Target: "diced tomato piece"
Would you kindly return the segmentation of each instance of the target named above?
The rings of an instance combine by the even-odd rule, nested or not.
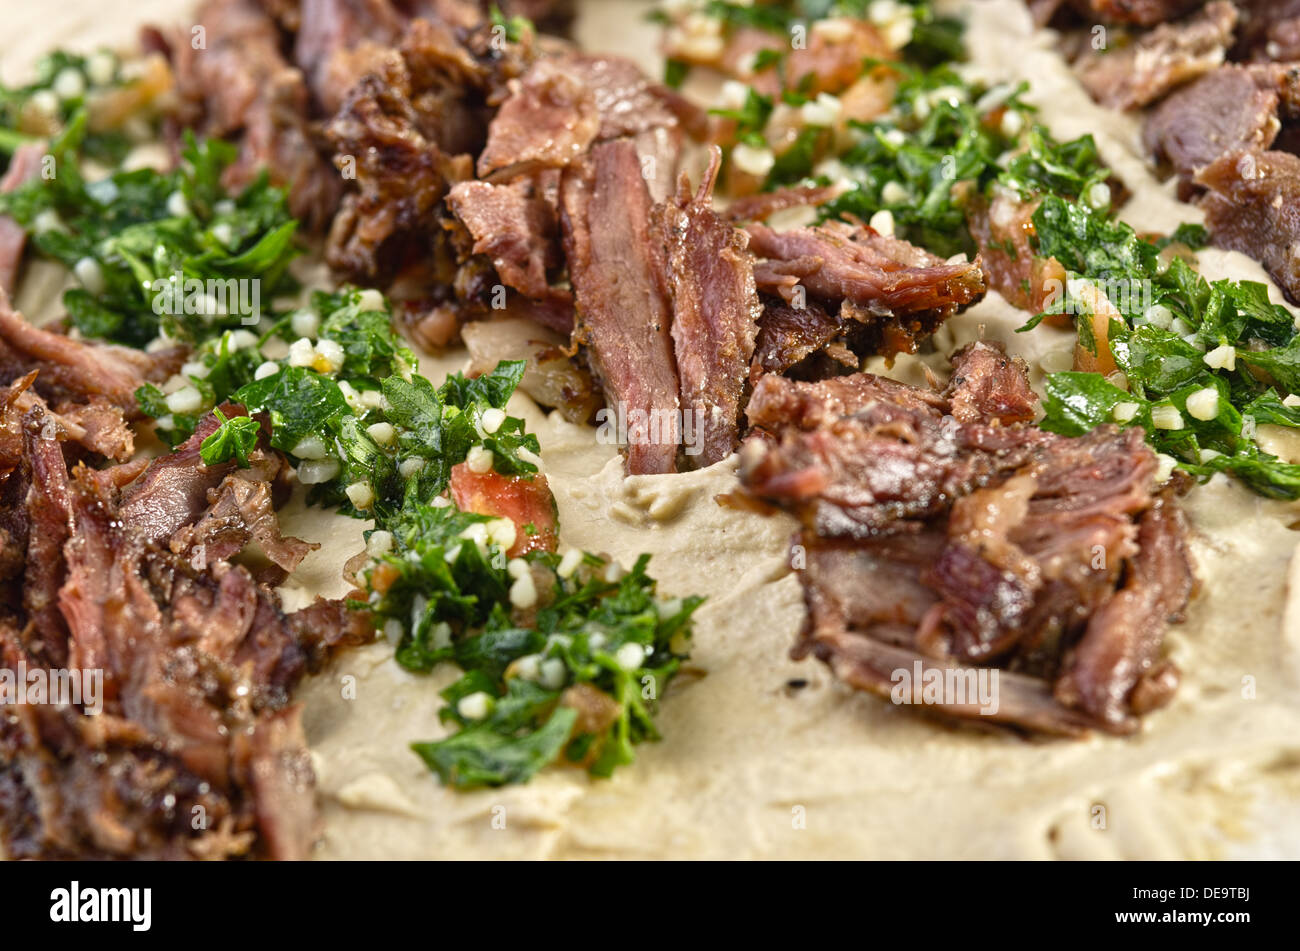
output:
[[[452,468],[450,483],[451,498],[461,510],[499,518],[510,518],[516,525],[517,541],[507,554],[513,558],[534,550],[555,551],[558,543],[557,520],[555,501],[544,476],[539,473],[531,477],[502,475],[495,472],[475,473],[464,462]],[[531,536],[525,529],[531,525],[533,532]]]

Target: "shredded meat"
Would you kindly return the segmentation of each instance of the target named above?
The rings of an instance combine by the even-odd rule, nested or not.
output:
[[[592,369],[605,390],[607,407],[614,415],[639,413],[659,420],[653,439],[644,431],[628,433],[627,469],[630,474],[674,472],[681,435],[678,420],[680,386],[673,353],[671,306],[662,273],[662,249],[657,246],[650,229],[651,200],[633,142],[626,138],[596,145],[583,161],[565,170],[561,190],[561,217],[564,245],[577,307],[574,341],[587,347]]]
[[[1002,348],[976,341],[954,354],[952,360],[954,371],[944,392],[953,417],[963,423],[991,419],[1005,424],[1032,421],[1036,414],[1039,401],[1028,384],[1028,367],[1021,358],[1008,356]]]
[[[1300,111],[1300,68],[1276,64],[1223,67],[1173,94],[1147,117],[1144,138],[1148,149],[1158,158],[1169,162],[1187,187],[1199,171],[1226,153],[1240,151],[1263,151],[1273,145],[1280,128],[1280,114],[1291,118]]]
[[[206,509],[187,493],[158,493],[181,465],[202,478],[211,477],[189,452],[159,458],[141,476],[138,464],[98,471],[81,466],[69,473],[57,435],[38,406],[24,414],[22,470],[30,487],[23,501],[4,492],[4,506],[22,505],[28,523],[24,593],[19,615],[0,616],[0,651],[5,665],[103,671],[102,712],[49,704],[17,706],[0,724],[0,844],[9,858],[305,858],[316,836],[314,782],[296,710],[288,705],[293,685],[333,648],[370,637],[370,620],[336,602],[320,601],[296,615],[284,615],[273,592],[229,560],[254,538],[270,556],[293,565],[310,546],[281,537],[268,501],[273,487],[263,477],[274,453],[263,447],[253,468],[226,476]],[[15,526],[11,512],[0,512],[0,526]],[[5,539],[5,553],[20,540],[11,532]],[[196,557],[195,542],[206,543],[204,558]]]
[[[694,413],[694,444],[685,444],[686,457],[698,467],[711,465],[730,455],[737,445],[741,396],[754,350],[760,305],[755,288],[752,259],[747,250],[748,236],[711,210],[712,191],[720,164],[720,151],[714,150],[708,171],[694,196],[684,175],[674,200],[654,208],[654,221],[666,248],[665,263],[673,310],[671,331],[681,388],[681,405]]]
[[[851,369],[858,369],[858,359],[841,343],[836,343],[845,328],[838,318],[829,314],[815,302],[808,302],[802,307],[792,307],[779,297],[765,295],[761,298],[763,309],[759,321],[755,352],[755,377],[761,372],[780,373],[799,379],[835,375],[833,364]]]
[[[348,94],[344,104],[327,129],[336,152],[336,162],[344,172],[354,171],[359,191],[347,195],[330,231],[325,255],[332,268],[370,281],[391,279],[413,242],[427,243],[429,234],[434,234],[449,181],[466,177],[453,158],[421,130],[421,118],[412,100],[417,94],[413,77],[403,58],[391,60],[384,75],[368,74]]]
[[[66,335],[33,326],[11,308],[7,295],[0,291],[0,381],[9,382],[35,369],[38,373],[36,388],[47,400],[85,402],[101,398],[115,405],[133,418],[138,412],[135,391],[146,382],[164,380],[177,370],[184,359],[185,350],[178,348],[152,354],[124,347],[74,340]]]
[[[293,44],[293,62],[304,74],[321,111],[330,115],[339,109],[348,90],[367,73],[380,68],[387,49],[395,44],[405,25],[405,17],[387,0],[301,0]]]
[[[492,103],[504,96],[507,85],[533,60],[531,42],[507,43],[500,49],[488,22],[479,20],[470,28],[460,18],[441,16],[410,21],[402,35],[343,96],[340,109],[325,129],[335,153],[333,161],[345,178],[355,179],[357,189],[347,194],[331,228],[325,255],[333,268],[371,283],[420,286],[433,297],[433,305],[443,304],[451,284],[463,282],[456,273],[457,253],[446,227],[451,221],[442,203],[450,186],[473,178],[473,156],[484,149]]]
[[[1138,523],[1137,555],[1132,559],[1130,576],[1122,588],[1093,615],[1081,640],[1067,657],[1064,672],[1055,689],[1057,697],[1068,706],[1078,706],[1101,718],[1115,732],[1130,732],[1137,727],[1132,715],[1144,710],[1129,710],[1134,690],[1154,676],[1165,676],[1170,668],[1157,662],[1166,623],[1179,620],[1194,587],[1186,549],[1184,516],[1167,494],[1143,513]]]
[[[14,409],[13,418],[39,407],[48,423],[54,427],[60,439],[77,445],[91,454],[123,462],[134,454],[134,436],[120,407],[97,395],[83,404],[69,400],[58,404],[58,411],[51,410],[46,402],[32,388],[40,372],[34,370],[15,380],[5,389],[4,404]],[[5,464],[0,460],[0,469]]]
[[[857,321],[860,342],[854,346],[855,352],[879,352],[887,356],[914,350],[918,341],[932,333],[946,318],[981,298],[986,288],[980,261],[950,264],[906,242],[879,234],[869,227],[832,221],[820,226],[780,232],[758,223],[749,224],[750,248],[760,260],[755,266],[755,279],[760,290],[778,294],[797,305],[813,297],[830,310],[839,310],[845,321]]]
[[[203,44],[197,44],[188,27],[176,31],[166,41],[176,81],[179,122],[199,128],[206,135],[239,139],[239,160],[226,171],[226,185],[242,188],[266,168],[273,183],[287,187],[291,213],[317,231],[330,220],[338,204],[342,185],[320,151],[310,118],[311,96],[302,72],[288,63],[281,51],[282,38],[275,20],[253,0],[207,0],[195,13],[194,23],[203,27]]]
[[[1237,32],[1237,43],[1232,52],[1233,58],[1242,61],[1263,62],[1267,61],[1286,62],[1300,61],[1300,0],[1235,0],[1241,13],[1241,25]]]
[[[1293,300],[1300,300],[1300,157],[1285,152],[1267,151],[1262,153],[1236,152],[1224,155],[1199,172],[1195,182],[1208,190],[1202,201],[1214,243],[1220,247],[1245,253],[1261,263]]]
[[[509,185],[496,185],[479,181],[461,182],[452,187],[447,199],[448,206],[474,238],[473,253],[488,255],[503,283],[531,298],[542,299],[551,295],[547,272],[560,266],[562,254],[559,245],[558,213],[554,204],[538,191],[538,183],[532,179],[522,178]]]
[[[1131,109],[1150,104],[1177,87],[1212,70],[1224,61],[1238,17],[1237,9],[1228,0],[1215,0],[1195,15],[1177,23],[1163,23],[1126,46],[1116,49],[1090,50],[1074,64],[1080,80],[1096,100],[1112,108]]]
[[[1121,734],[1137,730],[1139,716],[1169,700],[1177,673],[1159,654],[1165,625],[1178,618],[1193,588],[1181,517],[1171,495],[1154,488],[1155,459],[1140,430],[1103,427],[1075,440],[1023,425],[1037,407],[1023,367],[990,343],[977,343],[953,356],[954,374],[942,394],[862,373],[808,384],[768,375],[758,382],[748,408],[750,423],[764,431],[742,448],[741,480],[748,494],[792,512],[803,524],[793,550],[809,614],[797,653],[818,656],[850,685],[890,697],[901,671],[928,670],[976,683],[976,668],[997,665],[998,709],[983,709],[973,696],[942,696],[932,708],[955,717],[994,720],[1032,731],[1077,735],[1092,727]]]
[[[681,136],[673,95],[649,81],[634,63],[618,57],[566,53],[538,59],[521,79],[510,83],[510,93],[491,122],[486,144],[476,163],[479,177],[500,181],[546,169],[561,169],[583,156],[593,144],[627,136],[636,139],[639,153],[656,160],[647,167],[646,176],[661,183],[651,194],[661,200],[673,184]]]

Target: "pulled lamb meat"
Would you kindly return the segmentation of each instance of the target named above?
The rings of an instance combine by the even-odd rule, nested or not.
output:
[[[102,712],[84,711],[75,705],[18,705],[0,724],[0,844],[9,858],[304,858],[316,837],[314,782],[297,709],[288,705],[293,685],[334,647],[369,638],[370,620],[336,602],[319,602],[295,614],[284,614],[273,591],[230,560],[251,537],[294,564],[308,546],[281,538],[272,512],[263,504],[273,490],[264,477],[274,453],[261,439],[254,468],[225,476],[206,509],[188,494],[155,491],[179,462],[164,455],[141,474],[137,464],[115,470],[67,469],[61,446],[39,407],[25,413],[21,422],[26,498],[4,490],[0,525],[14,525],[14,506],[21,509],[29,527],[25,538],[8,531],[0,563],[17,557],[28,565],[22,605],[0,613],[0,653],[7,668],[62,667],[103,672]],[[150,511],[170,507],[172,516],[141,524],[130,505],[148,491]],[[209,481],[213,477],[188,457],[184,467]],[[180,526],[169,538],[163,524]]]
[[[1237,43],[1232,52],[1233,59],[1250,62],[1285,62],[1300,61],[1300,0],[1236,0],[1241,14],[1241,25],[1238,31]]]
[[[487,255],[503,283],[530,298],[542,300],[553,293],[547,274],[562,265],[557,208],[552,199],[543,193],[536,178],[522,178],[510,184],[497,185],[481,181],[462,181],[452,187],[447,198],[447,206],[469,231],[474,241],[471,253]]]
[[[1216,0],[1186,20],[1174,23],[1163,23],[1124,47],[1089,50],[1074,65],[1082,83],[1094,99],[1112,108],[1133,109],[1150,104],[1177,87],[1214,69],[1224,62],[1238,17],[1237,8],[1225,0]]]
[[[882,235],[869,227],[834,221],[822,225],[781,232],[757,223],[747,225],[751,249],[756,256],[755,277],[759,290],[779,295],[798,306],[813,298],[829,313],[838,313],[855,353],[880,353],[889,357],[901,352],[913,352],[920,340],[929,335],[947,318],[981,298],[987,288],[980,261],[950,264],[902,240]]]
[[[1241,151],[1263,151],[1273,145],[1281,127],[1280,116],[1295,117],[1300,111],[1300,69],[1279,64],[1259,64],[1246,66],[1228,65],[1175,92],[1147,116],[1144,134],[1145,145],[1157,159],[1167,161],[1179,176],[1185,198],[1195,191],[1194,180],[1198,172],[1226,153]]]
[[[998,709],[982,710],[972,697],[943,697],[934,709],[960,719],[991,719],[1034,732],[1078,735],[1092,728],[1120,734],[1136,731],[1139,716],[1169,700],[1177,671],[1159,655],[1165,624],[1179,618],[1193,588],[1181,516],[1170,492],[1155,486],[1156,461],[1140,430],[1105,426],[1074,440],[1024,425],[1037,408],[1023,368],[994,345],[978,342],[953,356],[953,376],[942,394],[863,373],[809,384],[767,375],[756,385],[747,415],[765,434],[742,447],[741,484],[759,501],[788,510],[802,522],[794,543],[809,614],[796,655],[814,654],[851,686],[890,697],[900,670],[922,669],[974,683],[976,668],[997,665]]]
[[[88,401],[99,397],[129,413],[139,412],[134,392],[146,382],[161,382],[173,374],[184,360],[185,351],[179,347],[150,355],[131,348],[74,340],[66,335],[34,326],[13,310],[6,295],[0,291],[0,380],[10,381],[35,369],[39,371],[37,388],[46,398]]]
[[[339,109],[349,89],[367,73],[381,68],[389,47],[393,46],[401,35],[406,24],[406,17],[387,0],[301,0],[296,23],[292,54],[294,64],[303,72],[321,113],[332,114]]]
[[[754,365],[751,374],[755,379],[763,373],[777,373],[800,379],[813,379],[835,375],[837,368],[844,367],[853,370],[858,368],[858,358],[839,341],[843,330],[842,322],[815,302],[807,302],[801,307],[791,306],[778,296],[762,295],[761,300],[763,309],[759,320]]]
[[[86,402],[64,401],[58,404],[57,412],[33,389],[39,372],[34,370],[11,382],[4,392],[4,403],[13,405],[21,414],[40,406],[47,421],[56,428],[61,438],[84,449],[88,454],[122,462],[128,460],[134,453],[134,437],[121,407],[97,395]]]
[[[1101,22],[1109,24],[1122,24],[1149,27],[1158,25],[1177,18],[1203,4],[1204,0],[1066,0],[1079,16],[1090,22]]]
[[[442,23],[415,19],[404,34],[400,46],[385,56],[378,71],[366,74],[346,95],[342,106],[326,128],[338,168],[345,176],[356,177],[357,191],[347,194],[330,230],[325,256],[332,267],[356,279],[386,284],[411,256],[428,257],[432,237],[435,259],[449,185],[472,177],[471,153],[481,149],[487,121],[483,103],[501,77],[473,54],[469,45],[482,41]],[[518,68],[513,55],[501,58],[499,69]],[[446,274],[431,283],[449,283]]]
[[[409,86],[396,69],[386,77],[369,75],[350,92],[343,108],[331,123],[328,131],[343,167],[354,162],[358,191],[347,195],[331,226],[326,251],[326,261],[338,271],[369,282],[390,280],[414,243],[428,240],[427,235],[435,233],[449,179],[458,177],[453,158],[419,131],[416,115],[409,98]]]
[[[202,442],[217,429],[219,421],[211,414],[201,420],[194,434],[167,456],[159,458],[122,492],[118,512],[133,525],[138,535],[151,544],[165,545],[200,568],[209,561],[226,561],[240,553],[250,541],[256,541],[269,560],[281,570],[272,577],[279,582],[319,545],[280,536],[275,509],[289,497],[288,465],[283,456],[269,447],[269,432],[263,420],[258,444],[248,456],[248,468],[238,468],[233,461],[214,465],[202,465],[200,450]],[[237,404],[224,404],[220,409],[227,418],[248,414]]]
[[[58,429],[59,438],[79,446],[91,455],[124,462],[134,453],[134,436],[127,423],[140,415],[134,392],[146,382],[159,382],[171,376],[182,364],[186,351],[178,347],[151,354],[128,348],[71,339],[67,335],[33,326],[11,308],[4,292],[0,289],[0,384],[9,385],[9,399],[21,413],[39,407],[48,423]]]
[[[708,169],[694,194],[684,175],[673,198],[653,205],[634,138],[623,138],[596,145],[582,162],[564,171],[561,190],[561,215],[565,250],[578,314],[572,343],[585,347],[592,369],[604,389],[610,417],[628,422],[628,473],[676,472],[679,448],[690,466],[709,466],[728,456],[738,445],[741,404],[754,351],[762,305],[757,294],[748,236],[712,209],[712,194],[721,154],[714,149]]]
[[[321,600],[301,612],[285,614],[267,581],[278,581],[316,546],[281,535],[274,508],[287,497],[286,459],[270,447],[265,421],[246,468],[202,464],[199,445],[220,423],[209,413],[189,441],[172,454],[95,469],[79,461],[132,455],[122,406],[141,382],[171,373],[178,355],[160,356],[76,341],[26,324],[0,296],[0,382],[0,455],[0,662],[9,670],[75,670],[103,676],[101,695],[10,706],[0,722],[0,852],[10,858],[303,858],[315,840],[316,818],[312,774],[291,690],[336,647],[366,640],[374,633],[368,615]],[[271,563],[253,573],[240,562],[255,564],[251,541]],[[225,416],[244,415],[243,407],[226,404]]]
[[[664,265],[673,306],[671,332],[680,382],[682,408],[695,413],[695,446],[686,445],[686,454],[696,467],[710,466],[729,456],[737,446],[741,399],[755,345],[761,306],[756,292],[752,259],[747,250],[748,236],[712,210],[712,194],[721,159],[721,151],[714,149],[710,166],[694,196],[684,175],[675,199],[655,207],[653,218],[666,250]]]
[[[629,436],[627,467],[630,474],[674,472],[681,436],[678,418],[680,385],[673,353],[671,304],[661,271],[661,254],[651,234],[651,201],[634,144],[627,138],[596,145],[580,163],[565,170],[561,188],[561,218],[565,251],[579,315],[573,339],[587,347],[591,366],[606,394],[606,404],[612,414],[642,414],[658,421],[653,438],[648,431]]]
[[[311,116],[311,94],[302,72],[287,61],[281,51],[284,39],[275,20],[254,0],[207,0],[196,12],[194,22],[204,29],[204,44],[196,46],[188,28],[160,38],[170,55],[179,103],[177,118],[184,126],[196,127],[205,135],[240,140],[239,160],[226,171],[225,183],[234,189],[249,184],[265,167],[273,183],[287,188],[290,213],[318,231],[332,218],[341,194],[341,182],[325,160]]]
[[[563,168],[582,156],[593,143],[677,127],[679,121],[661,87],[651,83],[634,63],[618,57],[569,53],[541,58],[518,80],[510,84],[510,93],[491,122],[485,147],[476,162],[479,177],[502,180],[548,168]]]
[[[1222,156],[1198,173],[1194,182],[1207,190],[1201,202],[1206,214],[1206,223],[1217,246],[1247,254],[1262,264],[1292,300],[1300,300],[1300,157],[1287,152],[1268,151],[1264,152],[1235,152]]]
[[[975,423],[983,419],[994,420],[1002,424],[1029,422],[1037,416],[1038,400],[1028,383],[1028,366],[1021,357],[1007,355],[1002,347],[977,342],[966,347],[953,357],[953,373],[944,392],[952,417],[963,423]]]

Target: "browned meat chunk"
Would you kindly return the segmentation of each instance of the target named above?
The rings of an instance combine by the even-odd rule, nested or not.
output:
[[[472,253],[487,255],[504,283],[531,298],[545,298],[550,292],[547,271],[561,265],[557,210],[550,200],[539,194],[534,180],[521,179],[509,185],[495,185],[481,181],[461,182],[452,187],[447,199],[448,206],[469,231],[474,241]]]
[[[58,411],[50,410],[47,404],[32,388],[40,373],[33,370],[0,391],[0,404],[4,409],[0,420],[5,420],[14,435],[21,435],[21,428],[17,423],[18,417],[38,409],[61,441],[74,443],[93,454],[121,462],[128,460],[134,454],[134,436],[120,407],[99,396],[92,397],[88,402],[65,401],[59,404]],[[12,467],[21,455],[21,437],[13,444],[19,451],[0,450],[0,474]]]
[[[914,350],[917,342],[932,333],[948,317],[984,296],[985,283],[980,261],[950,264],[906,242],[882,235],[869,228],[834,221],[815,227],[779,232],[760,224],[749,224],[750,248],[760,260],[755,266],[755,278],[760,290],[777,293],[797,306],[815,298],[830,310],[839,310],[845,323],[855,321],[862,326],[856,330],[866,340],[854,346],[855,352],[880,352],[887,356]]]
[[[397,49],[389,49],[375,71],[366,75],[346,93],[342,107],[325,129],[335,152],[334,163],[346,179],[355,179],[357,190],[348,194],[331,228],[325,254],[331,266],[357,280],[385,284],[411,267],[420,272],[417,282],[433,293],[445,296],[456,266],[443,226],[447,219],[443,201],[451,184],[472,178],[472,154],[483,148],[489,114],[485,102],[502,92],[506,80],[524,65],[532,49],[513,43],[498,51],[486,30],[469,33],[444,23],[417,19],[410,23]]]
[[[992,710],[972,692],[923,701],[933,709],[956,717],[999,721],[1034,731],[1076,735],[1091,727],[1124,734],[1137,729],[1137,717],[1169,700],[1177,672],[1159,657],[1165,624],[1178,618],[1191,592],[1191,573],[1183,543],[1183,527],[1172,497],[1155,493],[1156,461],[1140,430],[1103,427],[1075,440],[1016,423],[1031,416],[1036,405],[1023,368],[994,345],[980,342],[955,355],[953,375],[943,395],[862,373],[811,384],[767,375],[757,384],[748,409],[750,421],[768,434],[742,447],[741,483],[758,499],[793,512],[804,525],[792,549],[810,613],[796,654],[813,653],[852,686],[897,698],[898,674],[976,684],[982,667],[998,665]]]
[[[996,420],[1004,424],[1032,421],[1036,415],[1038,400],[1028,383],[1028,368],[1021,358],[1008,356],[1002,348],[981,341],[966,346],[952,357],[954,369],[944,394],[950,405],[951,414],[960,422],[974,422],[983,419]]]
[[[836,343],[844,328],[838,317],[830,315],[815,302],[809,301],[802,307],[792,307],[779,297],[764,296],[755,351],[756,371],[785,374],[798,379],[834,375],[834,367],[828,367],[827,362],[851,369],[858,369],[858,359],[842,344]]]
[[[1056,686],[1056,696],[1069,706],[1078,706],[1103,719],[1116,732],[1130,732],[1136,725],[1129,708],[1133,693],[1142,681],[1157,671],[1161,643],[1166,623],[1180,621],[1194,587],[1185,541],[1186,528],[1183,514],[1167,495],[1144,512],[1138,524],[1137,551],[1128,580],[1118,592],[1093,615],[1081,640],[1067,658],[1065,671]]]
[[[1220,247],[1245,253],[1261,263],[1293,300],[1300,300],[1300,157],[1285,152],[1267,151],[1262,153],[1235,152],[1224,155],[1199,172],[1194,182],[1208,190],[1202,201],[1214,243]]]
[[[763,379],[757,384],[746,411],[750,425],[776,433],[792,428],[813,431],[865,410],[879,403],[892,405],[920,414],[921,418],[944,414],[949,404],[940,394],[867,373],[858,373],[813,383]]]
[[[35,369],[39,371],[36,383],[37,390],[48,399],[55,401],[70,399],[80,402],[102,397],[133,417],[138,413],[135,391],[146,382],[164,380],[180,367],[185,352],[179,349],[153,354],[125,347],[74,340],[66,335],[39,328],[29,323],[11,308],[7,296],[0,290],[0,381],[9,382]]]
[[[630,474],[673,472],[680,440],[679,383],[674,360],[671,333],[672,311],[662,274],[662,252],[650,230],[651,203],[634,144],[625,139],[596,145],[582,162],[567,169],[561,185],[561,208],[564,245],[578,310],[573,340],[587,347],[592,368],[605,391],[607,411],[629,419],[627,469]]]
[[[194,22],[203,28],[203,44],[197,44],[188,27],[177,32],[169,44],[182,122],[212,136],[237,137],[240,141],[240,158],[226,173],[226,184],[242,188],[266,168],[273,183],[288,188],[290,211],[314,230],[322,228],[333,215],[341,193],[341,182],[320,153],[309,120],[310,95],[302,73],[288,64],[281,52],[281,38],[276,22],[253,0],[208,0],[196,11]]]
[[[655,208],[654,220],[666,249],[667,282],[673,305],[671,329],[681,387],[681,406],[693,414],[693,439],[684,443],[686,456],[697,467],[709,466],[730,455],[737,445],[740,402],[756,340],[757,321],[761,308],[755,288],[752,258],[747,250],[748,236],[711,209],[712,191],[720,163],[720,152],[715,149],[709,169],[694,196],[684,175],[675,199]]]
[[[131,524],[139,536],[154,544],[164,544],[184,529],[197,523],[208,510],[210,499],[228,477],[238,477],[254,483],[268,483],[280,487],[279,501],[284,501],[286,464],[282,456],[268,447],[265,425],[256,448],[249,456],[250,468],[239,471],[233,461],[210,466],[201,464],[200,448],[202,442],[218,428],[219,422],[212,413],[200,420],[194,434],[171,453],[154,460],[140,476],[124,488],[118,510]],[[223,404],[222,410],[227,417],[247,414],[236,404]]]
[[[1154,26],[1179,17],[1202,4],[1205,0],[1070,0],[1071,4],[1080,15],[1091,22],[1099,21],[1110,24],[1130,24],[1147,27]]]
[[[23,504],[29,525],[23,602],[0,618],[0,663],[102,672],[102,689],[72,705],[22,705],[0,722],[0,843],[9,858],[305,858],[316,836],[314,782],[296,711],[286,706],[292,686],[332,648],[372,636],[370,619],[335,602],[319,602],[296,615],[284,615],[273,592],[224,559],[256,537],[272,557],[301,558],[302,545],[281,537],[266,504],[272,486],[258,479],[261,465],[227,477],[206,511],[182,495],[177,535],[167,536],[161,519],[149,527],[119,503],[118,487],[140,472],[135,464],[101,472],[80,466],[69,476],[54,427],[44,426],[37,406],[24,421],[24,469],[31,487]],[[140,481],[151,488],[178,463],[163,456]],[[16,522],[0,511],[8,551]],[[270,464],[269,451],[259,448],[260,463]],[[190,471],[206,475],[188,455]],[[170,504],[155,492],[153,503]],[[201,558],[195,542],[208,546]],[[4,506],[17,502],[5,492]]]
[[[1279,112],[1293,116],[1300,107],[1300,70],[1282,65],[1255,65],[1251,66],[1225,66],[1173,94],[1147,117],[1144,135],[1146,146],[1158,158],[1168,161],[1188,186],[1199,170],[1226,153],[1238,151],[1263,151],[1272,145],[1280,129]]]
[[[593,92],[584,85],[579,77],[547,58],[538,61],[518,83],[517,88],[505,102],[490,125],[487,144],[477,161],[478,175],[486,176],[503,169],[509,174],[535,171],[540,168],[562,168],[583,155],[595,139],[601,124]]]
[[[1289,62],[1300,60],[1300,0],[1235,0],[1241,14],[1241,25],[1238,31],[1238,41],[1232,52],[1234,60],[1262,62],[1268,61]]]
[[[1013,305],[1035,313],[1042,311],[1045,300],[1054,293],[1059,294],[1065,286],[1066,271],[1055,258],[1043,258],[1037,254],[1032,239],[1036,233],[1032,218],[1038,206],[1038,200],[1025,201],[1013,192],[999,190],[991,202],[980,198],[972,201],[967,210],[968,225],[979,250],[980,259],[989,285]]]
[[[419,132],[417,115],[411,103],[409,82],[403,81],[403,71],[396,70],[385,77],[370,74],[351,90],[341,111],[329,125],[329,135],[336,149],[336,162],[345,169],[354,169],[359,191],[348,195],[331,226],[325,259],[339,271],[370,282],[387,280],[399,267],[413,242],[427,242],[439,215],[450,178],[460,177],[442,148]]]
[[[293,61],[304,74],[320,108],[325,114],[332,114],[340,107],[348,89],[367,73],[380,67],[385,54],[401,34],[407,19],[387,0],[302,0],[293,48]]]
[[[663,98],[635,64],[617,57],[593,56],[575,53],[539,59],[516,84],[490,125],[487,143],[476,164],[479,177],[507,178],[545,168],[563,168],[584,154],[592,143],[677,126],[678,120]]]
[[[1212,70],[1224,62],[1226,51],[1231,44],[1238,14],[1235,7],[1225,0],[1215,0],[1194,16],[1178,23],[1164,23],[1125,46],[1115,49],[1089,50],[1074,65],[1080,79],[1095,100],[1113,108],[1131,109],[1150,104],[1177,87]]]
[[[1031,462],[1050,439],[1038,430],[991,426],[978,422],[958,424],[935,411],[884,401],[873,401],[811,430],[784,430],[779,444],[749,443],[742,458],[746,484],[754,495],[792,510],[822,538],[869,538],[900,518],[924,519],[945,511],[953,499]],[[820,387],[838,381],[799,385],[766,375],[755,389],[748,413],[753,424],[770,417],[767,411],[755,413],[754,404],[769,400],[764,388],[778,389],[794,385]]]
[[[183,528],[170,537],[169,548],[198,568],[212,561],[226,561],[243,551],[250,541],[256,542],[268,558],[287,574],[297,567],[306,556],[321,546],[282,535],[272,502],[273,484],[240,471],[227,476],[219,487],[208,491],[209,508],[195,524]]]

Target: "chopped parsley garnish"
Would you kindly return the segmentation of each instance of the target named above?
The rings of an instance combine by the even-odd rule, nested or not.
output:
[[[61,132],[83,108],[100,106],[117,91],[139,80],[128,76],[116,54],[106,49],[86,54],[56,49],[36,62],[33,82],[13,87],[0,86],[0,153],[11,153],[24,142],[46,139]],[[126,156],[133,142],[121,129],[101,121],[83,139],[81,150],[89,159],[115,166]],[[118,120],[121,109],[100,109],[106,119]]]
[[[83,286],[66,291],[63,301],[74,326],[86,336],[141,347],[163,332],[177,340],[197,344],[222,329],[255,325],[273,298],[296,288],[287,266],[298,253],[294,241],[297,224],[288,214],[281,190],[269,186],[264,175],[237,195],[226,195],[219,176],[236,155],[235,147],[215,139],[199,144],[189,136],[178,170],[167,174],[144,168],[89,182],[80,171],[79,152],[87,122],[82,111],[50,146],[58,174],[49,179],[40,177],[0,197],[0,213],[11,215],[31,234],[36,250],[73,270]]]
[[[908,70],[898,86],[891,115],[875,122],[851,124],[860,132],[860,142],[838,159],[853,187],[821,209],[823,217],[855,217],[866,222],[879,211],[890,211],[896,234],[943,257],[976,250],[967,225],[967,205],[972,195],[986,191],[1000,176],[1009,175],[997,162],[1018,145],[1021,123],[990,122],[990,114],[1028,116],[1031,110],[1018,100],[1025,87],[1002,87],[992,90],[967,85],[951,68],[944,66],[932,70]],[[1017,171],[1023,176],[1034,168],[1026,164]]]
[[[241,468],[247,468],[249,464],[248,456],[256,445],[260,428],[257,421],[247,416],[236,416],[227,418],[219,408],[212,410],[220,424],[217,430],[203,440],[200,446],[200,455],[204,465],[215,465],[235,459]]]
[[[1292,312],[1269,300],[1266,286],[1253,281],[1205,280],[1170,246],[1173,242],[1204,243],[1204,229],[1187,225],[1166,241],[1148,241],[1106,210],[1052,196],[1045,199],[1033,215],[1039,253],[1061,261],[1071,278],[1052,311],[1075,315],[1081,346],[1096,356],[1103,346],[1123,377],[1124,389],[1094,373],[1059,373],[1048,376],[1045,428],[1074,436],[1105,422],[1144,426],[1151,444],[1194,476],[1205,478],[1222,471],[1237,477],[1259,493],[1281,499],[1300,499],[1300,466],[1283,462],[1259,447],[1256,427],[1266,423],[1300,430],[1300,401],[1290,406],[1291,394],[1300,393],[1300,339]],[[1103,294],[1114,313],[1095,314],[1096,292]]]
[[[462,728],[444,740],[413,744],[413,748],[447,785],[463,788],[525,781],[544,765],[561,760],[579,764],[601,777],[633,759],[632,745],[659,737],[651,718],[659,698],[686,656],[690,619],[701,599],[656,600],[655,582],[646,575],[646,555],[626,574],[591,554],[566,570],[559,555],[538,551],[508,562],[502,544],[486,531],[490,518],[461,511],[445,504],[413,503],[384,525],[392,537],[392,548],[377,559],[366,577],[373,593],[369,605],[397,646],[397,661],[412,671],[426,671],[444,660],[454,661],[465,673],[442,693],[448,704],[440,717]],[[509,608],[509,594],[523,574],[530,589],[541,583],[537,605],[522,624]]]
[[[743,106],[736,109],[713,109],[710,114],[733,120],[736,124],[736,136],[739,141],[761,146],[765,144],[763,132],[773,111],[774,105],[772,98],[761,94],[752,88],[748,90]]]
[[[531,20],[521,15],[506,17],[497,5],[493,4],[490,9],[490,18],[494,31],[499,31],[506,41],[512,43],[518,43],[526,35],[535,32],[535,27]]]

